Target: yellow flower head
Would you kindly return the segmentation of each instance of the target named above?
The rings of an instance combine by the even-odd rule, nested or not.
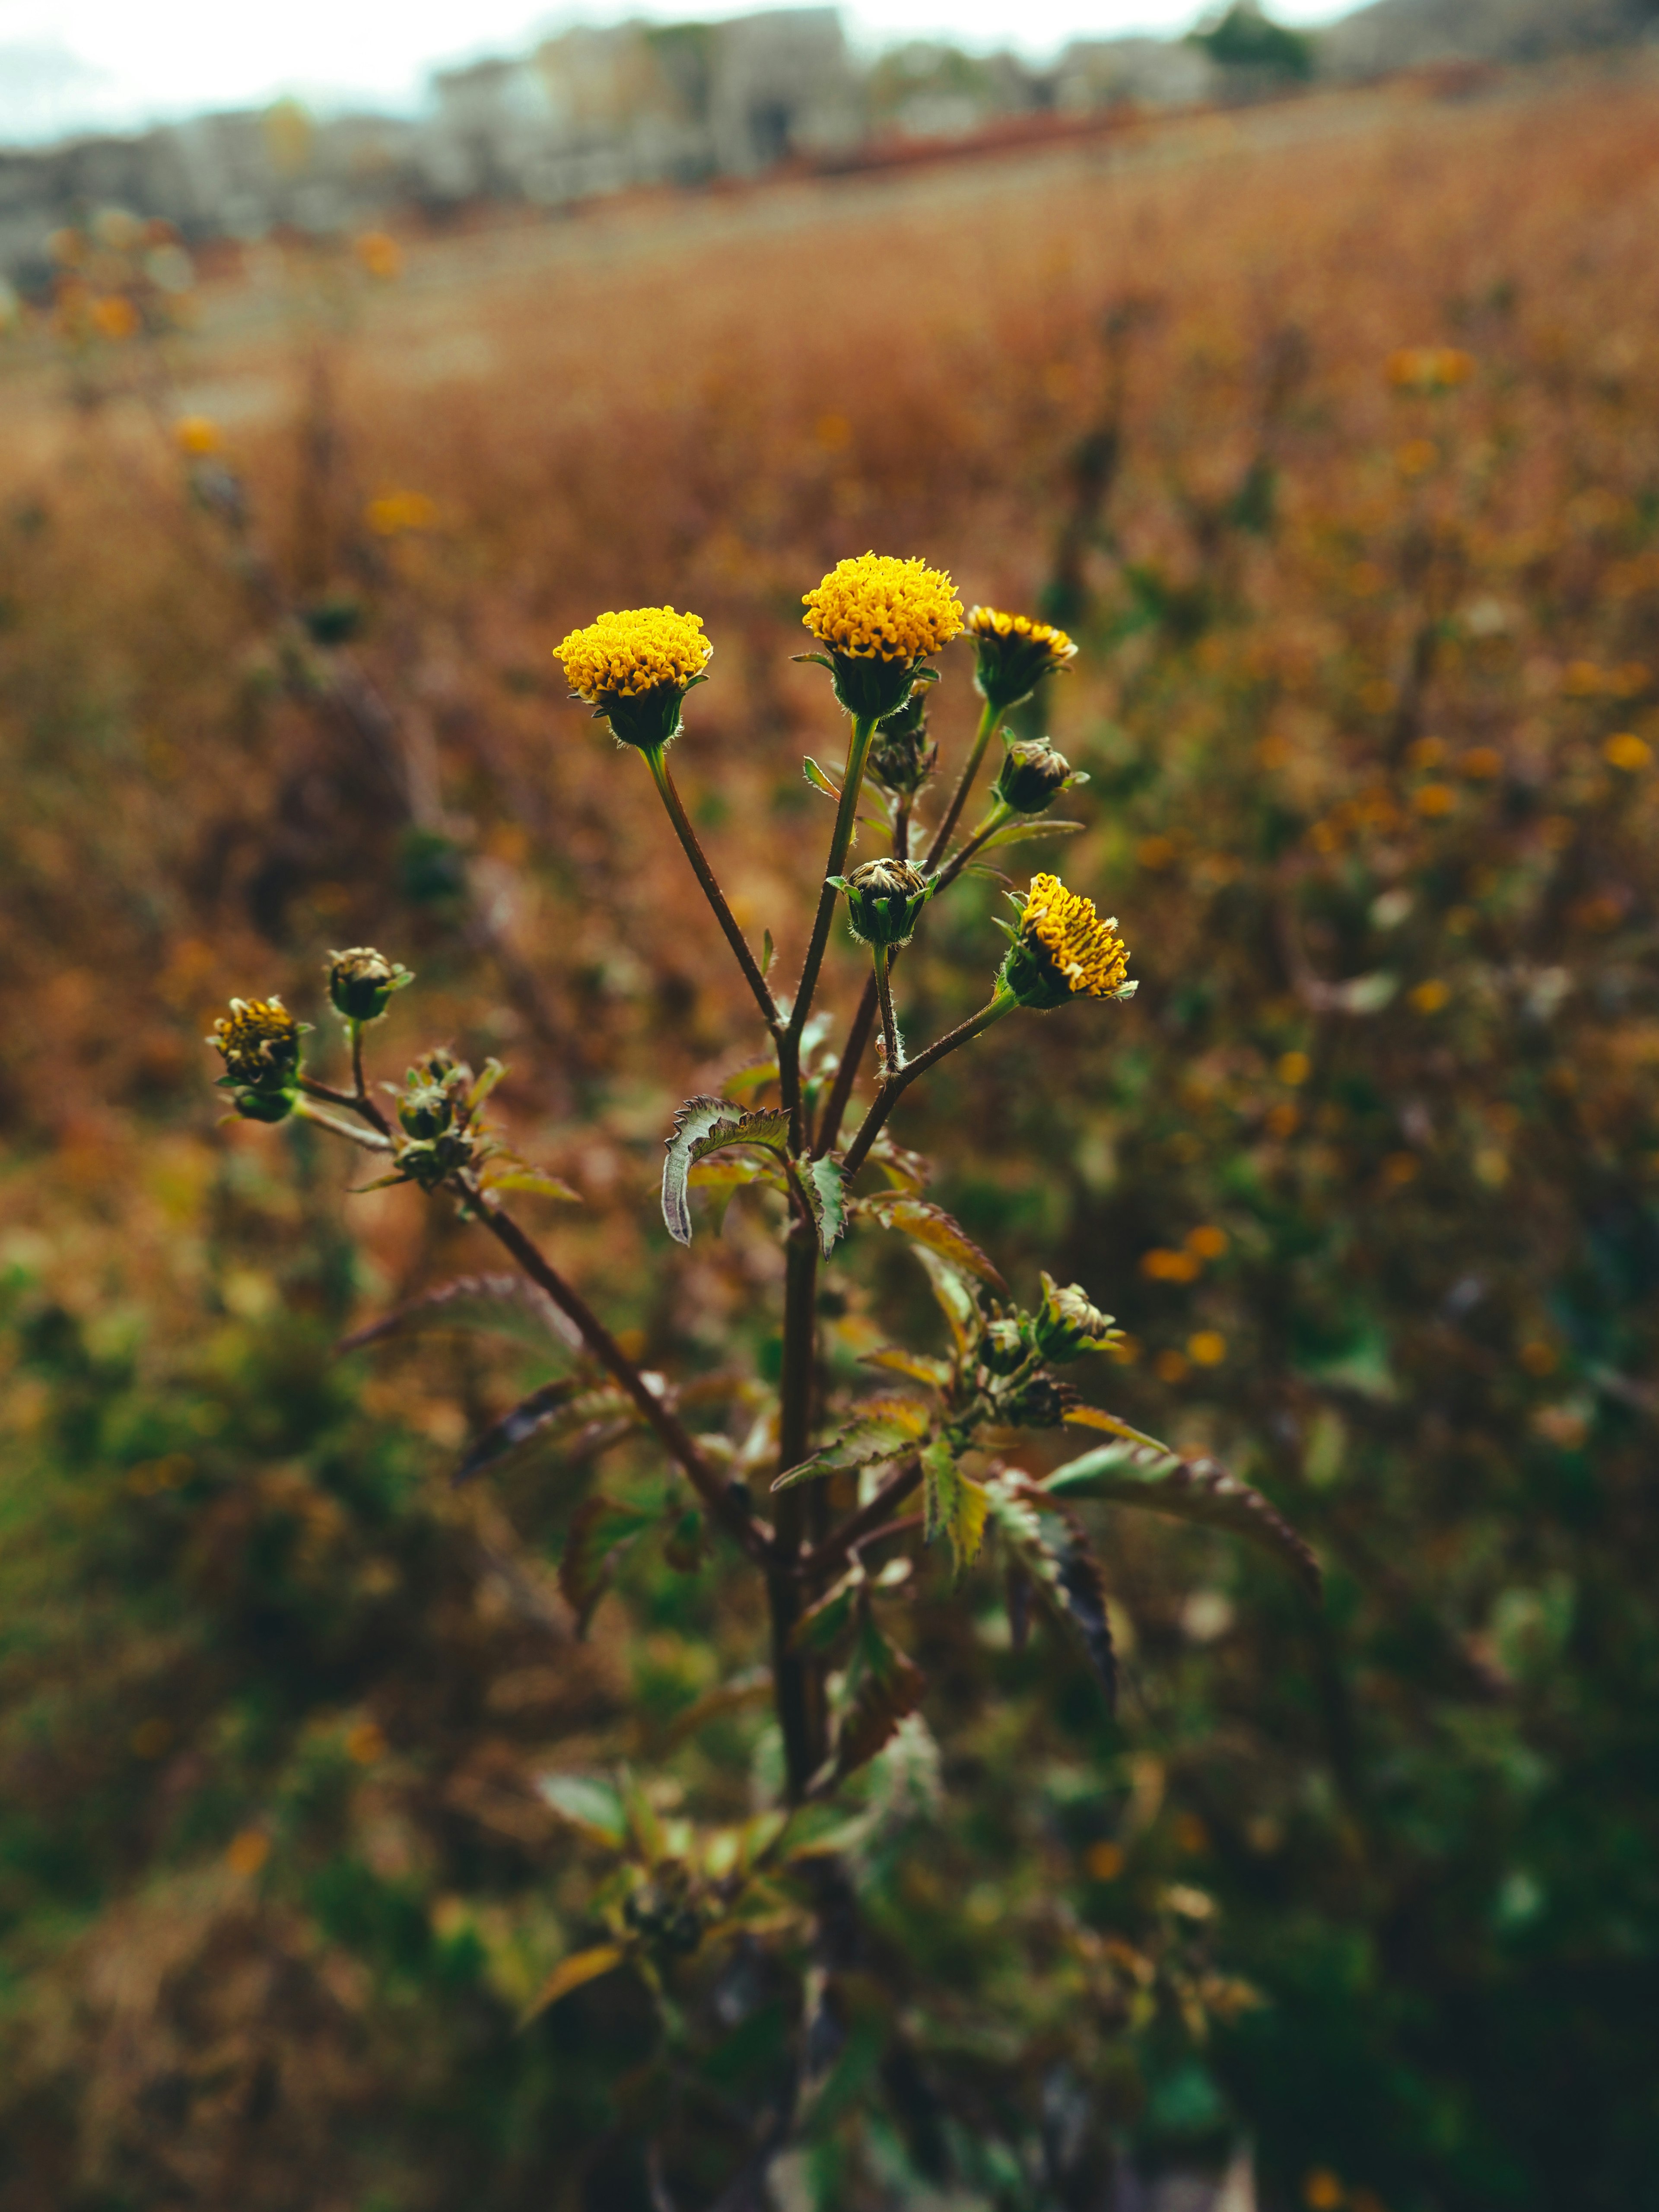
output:
[[[804,625],[836,653],[854,658],[914,662],[934,653],[963,629],[963,611],[948,573],[929,568],[921,558],[903,559],[870,553],[841,561],[814,590],[804,595]]]
[[[1029,696],[1042,678],[1068,665],[1079,648],[1066,633],[1036,618],[977,605],[968,613],[966,626],[977,650],[976,687],[992,706],[1004,711]]]
[[[390,538],[407,533],[426,532],[435,528],[440,516],[436,502],[422,492],[392,489],[368,501],[363,513],[368,526],[375,535]]]
[[[217,424],[210,417],[201,415],[190,415],[181,418],[173,425],[174,441],[181,453],[193,459],[206,458],[219,451],[222,444],[222,434]]]
[[[1020,914],[1019,925],[1002,970],[1002,981],[1023,1006],[1043,1011],[1067,1003],[1073,996],[1122,999],[1133,995],[1137,985],[1126,980],[1127,950],[1116,932],[1115,918],[1101,919],[1089,898],[1069,891],[1056,877],[1044,873],[1034,877],[1024,900],[1014,895]]]
[[[570,632],[555,651],[575,696],[588,701],[621,740],[647,748],[665,744],[678,732],[684,692],[701,680],[713,649],[699,617],[665,607],[605,612],[587,627]]]
[[[276,996],[266,1000],[230,1000],[228,1015],[217,1018],[208,1042],[222,1054],[228,1081],[267,1095],[286,1090],[299,1070],[301,1026]]]

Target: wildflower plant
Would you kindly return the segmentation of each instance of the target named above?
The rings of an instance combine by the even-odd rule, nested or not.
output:
[[[556,647],[572,691],[646,761],[673,830],[753,995],[765,1042],[719,1093],[685,1100],[666,1133],[660,1208],[674,1243],[692,1243],[694,1189],[720,1203],[748,1187],[771,1208],[783,1255],[777,1373],[678,1382],[647,1370],[510,1208],[517,1191],[576,1195],[518,1157],[486,1118],[500,1064],[476,1074],[441,1047],[423,1052],[397,1089],[370,1085],[364,1041],[412,976],[371,946],[330,954],[326,989],[349,1043],[349,1086],[326,1082],[305,1062],[301,1028],[277,1000],[234,1000],[212,1036],[240,1114],[310,1121],[373,1155],[381,1185],[410,1184],[453,1201],[518,1269],[434,1290],[368,1334],[419,1315],[533,1314],[556,1373],[472,1443],[459,1472],[483,1474],[527,1439],[580,1439],[588,1462],[629,1437],[648,1439],[662,1473],[648,1498],[595,1486],[574,1511],[560,1568],[562,1589],[584,1630],[627,1549],[657,1528],[671,1565],[717,1553],[761,1579],[770,1626],[764,1678],[781,1746],[779,1802],[734,1829],[664,1820],[638,1780],[553,1778],[548,1800],[613,1862],[595,1906],[605,1935],[555,1969],[537,2007],[625,1966],[655,1991],[671,2022],[681,1967],[723,1947],[773,1942],[797,1960],[823,1909],[824,1869],[876,1760],[892,1757],[928,1690],[893,1626],[891,1598],[925,1571],[933,1547],[963,1593],[994,1552],[1018,1632],[1035,1607],[1079,1643],[1109,1702],[1116,1674],[1103,1573],[1072,1501],[1086,1493],[1206,1522],[1262,1542],[1314,1588],[1313,1556],[1265,1498],[1209,1459],[1187,1457],[1094,1402],[1087,1361],[1122,1341],[1091,1287],[1042,1279],[1024,1302],[966,1230],[927,1194],[928,1167],[890,1127],[908,1088],[1011,1015],[1063,1010],[1109,1021],[1136,989],[1119,925],[1048,872],[1010,891],[1008,945],[979,1011],[907,1058],[895,1012],[894,970],[932,904],[998,845],[1065,829],[1044,811],[1054,795],[1083,781],[1045,741],[1009,740],[980,825],[957,834],[972,786],[1008,712],[1076,650],[1048,624],[979,608],[969,620],[983,708],[975,738],[941,805],[927,805],[937,760],[925,713],[934,659],[965,627],[948,574],[870,554],[836,568],[804,601],[850,737],[839,775],[806,765],[837,806],[793,991],[777,990],[769,933],[757,957],[737,921],[669,773],[667,753],[714,650],[697,617],[660,607],[606,613]],[[819,1338],[821,1270],[848,1241],[896,1237],[924,1270],[945,1323],[944,1352],[887,1344],[867,1355],[881,1387],[844,1402],[827,1388]],[[838,1054],[828,1052],[820,986],[838,902],[857,943],[870,948],[871,976]],[[866,781],[890,834],[892,851],[844,872]],[[1043,1474],[1020,1464],[1024,1436],[1082,1430],[1090,1446]],[[812,2070],[810,1990],[793,2062],[797,2089]],[[870,1074],[865,1066],[877,1016],[882,1043]]]

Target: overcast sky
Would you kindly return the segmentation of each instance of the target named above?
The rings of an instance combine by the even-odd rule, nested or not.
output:
[[[0,143],[34,141],[88,127],[118,127],[211,108],[256,105],[291,92],[326,107],[355,103],[407,109],[418,104],[430,70],[489,52],[514,52],[541,32],[577,21],[703,19],[750,10],[728,0],[583,0],[550,9],[531,0],[0,0]],[[1038,58],[1076,36],[1186,29],[1203,0],[850,0],[843,11],[850,32],[863,43],[878,44],[913,33],[947,34],[977,48],[1011,45]],[[1279,0],[1272,10],[1283,20],[1307,23],[1343,12],[1341,0]]]

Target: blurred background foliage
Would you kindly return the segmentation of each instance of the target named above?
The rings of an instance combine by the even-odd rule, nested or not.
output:
[[[788,2027],[763,1955],[701,1974],[676,2000],[708,2032],[665,2055],[643,1991],[624,1975],[516,2021],[553,1963],[590,1929],[597,1861],[537,1787],[628,1761],[684,1802],[743,1818],[776,1751],[740,1692],[764,1642],[715,1563],[630,1554],[623,1583],[580,1644],[553,1559],[583,1478],[568,1462],[516,1468],[486,1493],[447,1479],[467,1439],[537,1378],[511,1346],[447,1340],[337,1358],[331,1346],[399,1294],[487,1262],[460,1224],[404,1194],[345,1195],[348,1166],[302,1129],[217,1127],[201,1036],[230,991],[280,991],[314,1016],[323,947],[376,941],[420,972],[395,1006],[380,1073],[438,1039],[507,1059],[514,1139],[587,1202],[538,1225],[653,1364],[717,1370],[747,1332],[763,1370],[778,1255],[757,1209],[670,1252],[653,1193],[673,1103],[744,1055],[739,983],[638,775],[564,697],[549,647],[610,605],[670,601],[701,611],[717,642],[676,770],[752,935],[769,927],[787,971],[826,826],[799,757],[834,751],[821,684],[791,664],[801,591],[867,544],[952,568],[965,597],[1042,608],[1075,629],[1080,659],[1028,717],[1093,777],[1066,877],[1121,915],[1142,988],[1133,1008],[1012,1023],[912,1093],[899,1133],[937,1155],[939,1194],[1029,1295],[1037,1268],[1079,1280],[1133,1332],[1091,1393],[1265,1488],[1317,1546],[1329,1579],[1316,1615],[1269,1563],[1175,1525],[1094,1510],[1125,1692],[1114,1721],[1079,1660],[1042,1637],[1014,1650],[989,1576],[971,1603],[935,1572],[902,1601],[930,1683],[925,1729],[880,1764],[854,1869],[866,1931],[823,2085],[775,2201],[828,2206],[1093,2207],[1134,2201],[1127,2169],[1218,2168],[1254,2139],[1261,2202],[1352,2212],[1589,2212],[1659,2203],[1659,141],[1650,88],[1449,105],[1410,95],[1278,150],[1224,120],[1177,160],[1084,155],[842,186],[599,210],[493,248],[438,245],[373,295],[350,256],[294,251],[283,307],[227,283],[184,334],[114,329],[4,358],[0,447],[0,2201],[25,2211],[746,2204],[722,2197]],[[921,1038],[977,1005],[994,957],[992,885],[931,913],[899,993]],[[884,1252],[856,1247],[826,1277],[839,1373],[927,1297]],[[963,744],[974,707],[963,655],[946,654],[935,728]]]

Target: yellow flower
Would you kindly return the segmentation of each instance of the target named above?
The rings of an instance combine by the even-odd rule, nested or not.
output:
[[[1042,1011],[1057,1006],[1076,995],[1122,999],[1133,995],[1137,985],[1125,980],[1128,951],[1116,933],[1115,918],[1100,919],[1091,899],[1068,890],[1056,877],[1044,873],[1034,877],[1021,905],[1020,923],[1002,970],[1002,981],[1022,1005]]]
[[[436,503],[426,494],[409,491],[393,491],[383,494],[368,502],[365,509],[365,520],[375,535],[390,538],[404,533],[432,530],[439,520]]]
[[[1005,711],[1029,696],[1042,677],[1063,667],[1075,657],[1078,648],[1066,633],[1036,618],[977,605],[967,615],[966,626],[977,650],[976,687],[993,707]]]
[[[173,435],[175,443],[181,453],[191,458],[207,458],[220,450],[223,441],[218,426],[211,418],[202,415],[190,415],[181,418],[174,424]]]
[[[803,621],[814,635],[837,653],[860,658],[917,660],[937,652],[963,629],[963,611],[948,573],[928,568],[921,559],[879,556],[871,553],[842,561],[802,602],[810,610]]]
[[[371,231],[362,234],[354,241],[353,251],[360,265],[367,274],[380,281],[390,281],[400,274],[402,264],[402,251],[397,240],[384,231]]]
[[[222,1054],[228,1080],[267,1095],[285,1090],[299,1069],[301,1027],[276,995],[266,1001],[231,999],[228,1016],[217,1018],[208,1042]]]
[[[678,733],[684,691],[700,681],[713,649],[698,616],[665,607],[608,611],[586,628],[571,632],[555,651],[575,696],[589,701],[620,740],[648,749],[665,744]]]

